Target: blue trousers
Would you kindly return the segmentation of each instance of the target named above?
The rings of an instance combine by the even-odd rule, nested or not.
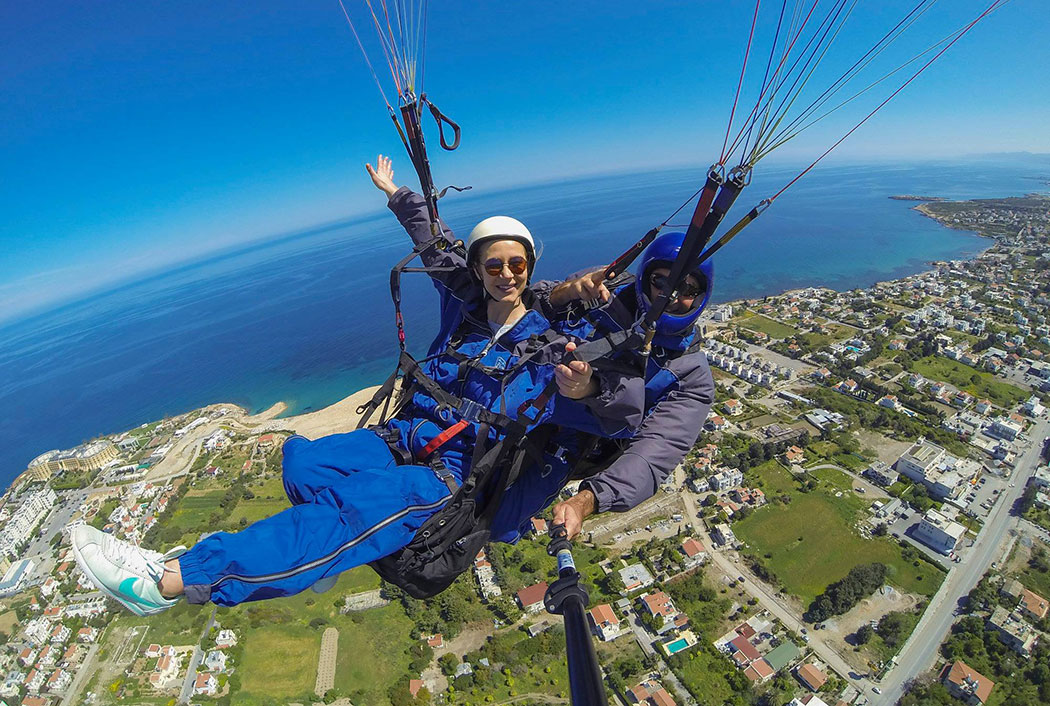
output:
[[[299,593],[318,581],[385,556],[407,545],[420,526],[450,498],[450,491],[429,466],[397,465],[385,442],[369,430],[360,430],[310,441],[295,435],[284,444],[283,478],[285,489],[294,506],[234,533],[216,533],[199,542],[179,558],[186,597],[192,603],[212,602],[224,606]]]

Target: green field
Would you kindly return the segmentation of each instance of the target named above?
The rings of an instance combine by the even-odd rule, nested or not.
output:
[[[821,483],[815,491],[800,493],[786,469],[766,463],[751,472],[758,472],[767,493],[788,494],[792,499],[789,504],[771,503],[732,526],[737,537],[748,544],[753,554],[775,573],[785,588],[808,604],[830,584],[844,577],[853,567],[863,563],[880,562],[889,566],[891,583],[906,591],[932,596],[941,582],[944,573],[921,559],[918,566],[905,559],[899,546],[888,539],[865,539],[852,527],[869,502],[852,494],[848,477],[832,469],[821,470],[814,475]]]
[[[322,630],[294,624],[264,624],[251,631],[247,637],[240,670],[241,674],[240,688],[232,697],[232,704],[258,704],[275,700],[282,703],[311,694],[315,684]],[[347,645],[341,632],[339,643],[341,657]]]
[[[289,507],[290,503],[287,498],[282,481],[278,476],[266,480],[260,485],[252,485],[248,487],[255,497],[248,501],[242,500],[236,506],[230,516],[229,521],[233,526],[238,526],[242,518],[248,523],[251,523],[275,514]]]
[[[345,595],[377,587],[378,579],[371,569],[363,567],[342,574],[334,589],[320,595],[307,591],[294,596],[221,609],[218,619],[223,625],[233,627],[242,637],[242,660],[238,670],[240,688],[232,702],[246,706],[294,701],[309,702],[317,699],[304,700],[314,689],[322,632],[329,626],[339,630],[335,689],[345,696],[350,694],[354,703],[386,705],[388,688],[408,671],[408,649],[417,642],[410,635],[413,625],[400,604],[396,603],[366,611],[342,615],[334,607]]]
[[[915,361],[911,367],[914,372],[918,372],[928,379],[943,381],[968,392],[982,399],[987,399],[1000,407],[1008,407],[1024,400],[1028,395],[1020,389],[1010,384],[998,380],[991,374],[943,357],[929,356]]]
[[[765,333],[771,338],[776,339],[780,339],[792,337],[798,333],[797,329],[781,323],[762,315],[753,315],[733,321],[742,327],[754,331],[759,331]]]

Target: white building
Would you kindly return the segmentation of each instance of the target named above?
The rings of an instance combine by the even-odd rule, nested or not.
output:
[[[914,533],[915,538],[940,553],[947,555],[954,551],[961,541],[966,531],[965,527],[949,519],[939,511],[931,509],[924,516]]]
[[[896,470],[913,481],[923,484],[928,490],[931,496],[937,499],[955,498],[961,494],[967,482],[976,476],[981,466],[965,459],[961,460],[947,453],[945,449],[920,437],[895,463]]]
[[[715,526],[712,531],[712,538],[721,545],[728,546],[736,545],[736,539],[734,534],[728,524],[720,523]]]
[[[991,437],[1013,441],[1022,431],[1022,425],[1012,419],[996,418],[986,431]]]
[[[54,505],[57,499],[56,493],[49,486],[29,494],[17,509],[12,513],[11,517],[0,532],[0,554],[5,554],[12,559],[18,558],[17,553],[18,547],[30,539],[33,531],[44,518]]]
[[[710,477],[708,481],[708,485],[712,490],[720,492],[739,486],[743,483],[743,475],[740,470],[733,468],[725,468],[720,472]]]

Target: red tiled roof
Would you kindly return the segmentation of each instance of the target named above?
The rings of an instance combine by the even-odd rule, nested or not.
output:
[[[811,690],[816,691],[827,681],[827,676],[818,668],[811,664],[806,664],[797,669],[797,675]]]
[[[517,597],[522,606],[525,607],[542,602],[548,587],[547,582],[541,582],[518,591]]]
[[[686,556],[691,558],[705,551],[704,548],[700,542],[693,538],[689,538],[682,543],[682,549]]]
[[[946,680],[959,687],[967,687],[971,683],[975,684],[974,692],[978,699],[983,703],[987,702],[995,683],[986,677],[977,672],[960,660],[958,660],[947,669]]]
[[[740,636],[730,642],[730,644],[746,658],[750,662],[759,659],[761,656],[757,649],[744,636]]]
[[[609,604],[600,604],[590,611],[591,617],[595,624],[599,626],[605,624],[615,625],[620,622]]]
[[[652,706],[676,706],[676,702],[664,688],[660,688],[655,692],[650,695],[649,700]]]
[[[1045,618],[1050,608],[1046,599],[1039,595],[1025,588],[1022,592],[1020,604],[1023,609],[1041,619]]]

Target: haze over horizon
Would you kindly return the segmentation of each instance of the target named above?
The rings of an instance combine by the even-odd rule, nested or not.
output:
[[[14,8],[1,31],[0,116],[7,127],[0,139],[4,256],[0,264],[0,325],[143,274],[227,249],[377,212],[382,208],[360,166],[380,151],[392,155],[400,182],[412,185],[415,178],[337,3],[315,4],[292,13],[276,2],[247,6],[146,4],[117,7],[82,7],[69,3]],[[464,125],[463,147],[453,155],[443,154],[430,134],[431,156],[438,185],[468,183],[487,192],[521,184],[596,174],[706,164],[719,149],[753,7],[678,2],[602,4],[583,2],[532,13],[454,3],[431,7],[426,88],[445,112]],[[835,163],[956,158],[986,152],[1050,152],[1050,137],[1044,123],[1050,97],[1033,89],[1039,68],[1050,63],[1050,49],[1038,39],[1050,32],[1050,14],[1018,1],[989,17],[833,155]],[[866,112],[870,105],[797,140],[776,156],[779,164],[805,164]],[[984,8],[977,2],[940,9],[914,41],[920,49],[962,25]],[[911,4],[884,3],[878,8],[859,8],[851,22],[858,43],[905,11]]]

